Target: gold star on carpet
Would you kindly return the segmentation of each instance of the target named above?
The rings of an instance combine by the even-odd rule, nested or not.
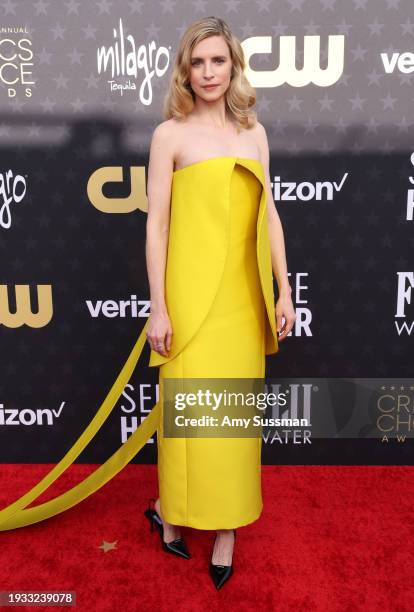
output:
[[[102,544],[99,547],[100,549],[101,547],[104,552],[108,552],[109,550],[116,549],[116,545],[118,541],[115,541],[111,543],[104,540]]]

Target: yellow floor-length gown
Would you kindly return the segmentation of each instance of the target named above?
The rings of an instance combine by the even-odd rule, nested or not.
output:
[[[275,326],[273,283],[266,211],[267,205],[263,167],[258,160],[234,157],[216,157],[189,165],[174,172],[172,184],[170,230],[166,272],[166,303],[173,330],[172,348],[167,358],[152,350],[149,366],[159,365],[159,383],[161,418],[157,436],[159,497],[163,519],[173,524],[209,530],[237,528],[255,521],[262,511],[261,476],[261,438],[169,438],[163,436],[163,379],[171,378],[265,378],[265,355],[278,352],[278,344]]]

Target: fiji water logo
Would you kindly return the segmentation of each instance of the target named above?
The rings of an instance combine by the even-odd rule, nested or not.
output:
[[[119,28],[113,28],[114,43],[107,46],[103,44],[97,51],[97,64],[98,74],[109,73],[111,78],[107,80],[111,91],[118,91],[123,95],[124,90],[137,90],[136,81],[143,75],[139,88],[139,98],[141,103],[148,106],[152,103],[153,97],[152,81],[154,77],[161,78],[166,72],[170,63],[170,54],[169,49],[163,46],[157,47],[155,41],[151,41],[148,45],[142,44],[138,46],[133,35],[125,36],[121,17],[119,23]]]
[[[414,300],[414,270],[409,270],[407,271],[396,271],[397,281],[397,294],[396,299],[395,326],[398,336],[407,335],[405,336],[410,336],[414,334],[414,314],[413,310]]]

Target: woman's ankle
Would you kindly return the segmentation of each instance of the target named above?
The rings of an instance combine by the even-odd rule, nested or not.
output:
[[[233,529],[223,529],[215,531],[218,537],[223,536],[225,537],[231,535],[235,535],[235,530]]]
[[[172,534],[180,534],[180,527],[179,525],[175,525],[170,523],[165,520],[161,513],[160,506],[160,501],[158,497],[154,505],[155,509],[159,515],[163,523],[165,530]]]
[[[226,565],[228,566],[232,564],[232,560],[235,541],[235,539],[228,536],[232,533],[235,535],[235,531],[232,529],[229,530],[217,530],[213,549],[212,558],[212,563],[215,565]]]

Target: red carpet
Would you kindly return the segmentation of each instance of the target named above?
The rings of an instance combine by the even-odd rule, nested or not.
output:
[[[77,602],[76,609],[81,612],[190,611],[215,611],[223,608],[240,611],[305,611],[350,612],[361,611],[402,612],[414,610],[414,591],[412,571],[414,564],[414,484],[412,467],[289,466],[263,466],[264,512],[257,522],[238,530],[234,560],[234,575],[221,591],[216,591],[207,572],[215,532],[182,528],[193,559],[180,559],[162,552],[157,532],[150,533],[148,521],[143,515],[148,499],[157,493],[156,465],[129,465],[99,491],[77,506],[46,521],[9,532],[0,532],[1,569],[0,590],[76,590]],[[44,465],[2,465],[1,508],[34,486],[52,466]],[[75,465],[34,504],[54,497],[90,473],[93,466]],[[117,542],[115,549],[104,552],[99,546],[104,542]],[[18,610],[63,610],[57,607],[22,607]]]

